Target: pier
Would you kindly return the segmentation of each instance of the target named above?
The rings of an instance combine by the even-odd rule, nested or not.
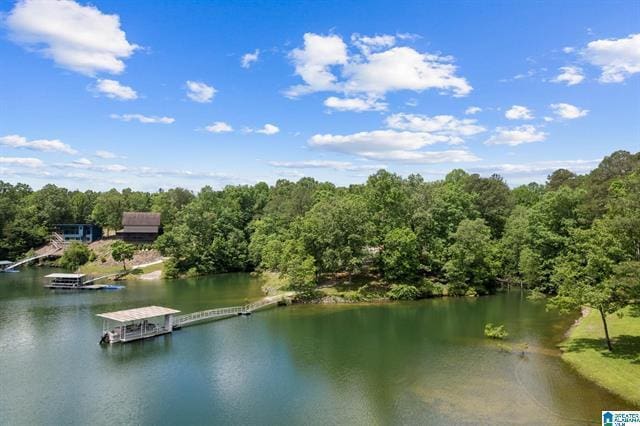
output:
[[[241,306],[219,308],[175,316],[179,311],[174,309],[156,306],[151,306],[100,314],[96,315],[104,319],[102,337],[99,343],[125,343],[136,340],[151,338],[159,335],[171,333],[175,330],[199,323],[243,315],[250,315],[255,311],[286,302],[294,293],[288,293],[283,295],[266,297],[256,302]],[[160,323],[156,322],[159,317],[164,318]]]

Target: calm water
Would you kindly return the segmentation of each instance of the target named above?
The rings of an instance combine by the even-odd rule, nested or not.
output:
[[[559,359],[554,347],[571,320],[546,313],[541,303],[528,301],[515,293],[477,299],[442,299],[400,304],[353,306],[293,306],[186,328],[166,337],[124,345],[98,346],[102,323],[96,313],[154,304],[163,305],[190,312],[218,306],[238,305],[261,297],[259,282],[247,275],[235,274],[186,280],[128,283],[126,290],[98,292],[52,292],[41,287],[45,269],[32,269],[13,274],[0,274],[0,424],[125,424],[408,424],[467,423],[575,424],[598,423],[601,409],[631,409],[629,405],[579,377]],[[511,335],[508,343],[527,342],[532,353],[525,358],[500,351],[498,345],[482,337],[485,322],[504,323]]]

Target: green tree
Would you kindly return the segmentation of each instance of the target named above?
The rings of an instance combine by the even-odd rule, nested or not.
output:
[[[365,202],[361,196],[350,194],[342,196],[328,196],[315,204],[313,208],[307,212],[300,223],[300,235],[305,245],[307,253],[314,257],[317,272],[346,272],[350,275],[359,270],[363,262],[365,242],[370,230]]]
[[[468,176],[465,185],[466,191],[476,194],[474,201],[475,208],[486,223],[492,229],[492,235],[496,238],[500,238],[503,232],[508,217],[514,205],[513,197],[509,188],[502,177],[496,174],[488,178],[483,178],[476,174]]]
[[[491,230],[482,219],[470,220],[466,219],[461,222],[453,236],[453,244],[449,247],[448,254],[449,259],[444,266],[446,276],[455,293],[465,293],[469,287],[478,291],[485,292],[490,291],[494,288],[496,275],[497,265],[495,253],[495,246],[491,238]]]
[[[123,263],[123,269],[126,270],[126,261],[133,259],[135,251],[135,246],[120,240],[114,242],[111,246],[111,254],[114,260]]]
[[[414,232],[407,228],[397,228],[388,232],[383,241],[383,248],[381,255],[382,270],[386,279],[390,281],[401,281],[405,280],[410,281],[414,280],[418,274],[420,265],[419,256],[420,255],[417,238]]]
[[[66,247],[62,256],[59,261],[60,266],[67,269],[71,270],[75,270],[89,261],[91,257],[92,253],[90,249],[85,245],[79,242],[73,242]]]
[[[126,207],[122,194],[115,189],[110,190],[100,194],[97,198],[91,216],[93,221],[107,229],[115,231],[121,227],[122,215]]]

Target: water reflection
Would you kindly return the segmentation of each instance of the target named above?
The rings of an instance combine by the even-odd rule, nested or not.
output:
[[[0,276],[0,410],[3,424],[108,424],[114,422],[141,424],[304,424],[489,423],[566,424],[599,418],[600,408],[632,408],[578,376],[559,359],[555,345],[573,319],[546,312],[542,304],[524,299],[517,293],[477,299],[443,299],[391,305],[293,306],[186,328],[169,335],[123,345],[99,346],[102,323],[94,314],[148,305],[166,306],[189,312],[220,306],[238,305],[261,297],[260,282],[242,273],[186,280],[128,283],[123,291],[54,293],[42,288],[41,276],[49,271],[34,270]],[[522,359],[516,351],[508,352],[482,336],[485,322],[505,324],[510,334],[508,344],[528,343],[529,353]]]

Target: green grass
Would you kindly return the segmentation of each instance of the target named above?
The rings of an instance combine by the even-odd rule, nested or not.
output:
[[[259,274],[259,276],[262,282],[261,288],[264,293],[268,295],[274,295],[283,293],[287,290],[288,284],[287,280],[280,277],[279,273],[271,272],[266,271]]]
[[[122,270],[122,265],[117,266],[113,265],[103,265],[98,261],[96,262],[90,262],[86,264],[81,266],[78,270],[79,273],[94,275],[101,275],[113,273],[118,272]]]
[[[613,345],[613,352],[609,352],[606,347],[602,322],[599,314],[596,310],[592,310],[570,331],[569,336],[561,345],[563,352],[562,358],[576,369],[582,375],[632,403],[640,405],[640,313],[637,309],[625,308],[621,318],[616,314],[608,315],[607,320]]]
[[[122,265],[105,265],[100,263],[98,260],[94,262],[90,262],[82,266],[78,270],[77,272],[95,276],[105,275],[122,271]],[[163,263],[157,263],[159,264],[150,265],[143,268],[137,268],[142,270],[141,274],[145,274],[159,270],[162,270],[164,265]],[[138,275],[133,274],[123,277],[129,279],[135,279]],[[128,262],[127,269],[130,270],[131,265]]]

